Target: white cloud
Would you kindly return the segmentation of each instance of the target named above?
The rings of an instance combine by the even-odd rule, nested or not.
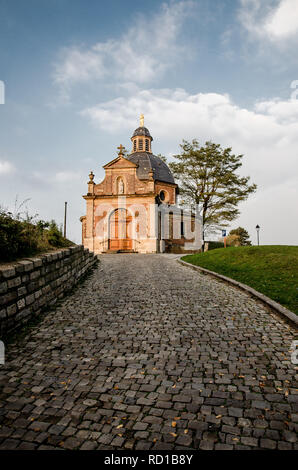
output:
[[[297,156],[298,140],[298,100],[283,101],[276,99],[256,103],[253,109],[248,109],[237,106],[228,95],[213,93],[200,93],[192,95],[182,89],[172,90],[168,89],[156,90],[141,90],[129,98],[118,98],[84,110],[81,115],[90,120],[96,128],[115,135],[126,134],[128,140],[134,128],[138,125],[137,118],[140,111],[144,112],[146,124],[154,138],[153,149],[155,153],[161,152],[169,156],[179,152],[179,145],[183,139],[189,140],[196,138],[202,143],[209,139],[226,147],[231,146],[235,154],[244,154],[242,174],[251,176],[251,181],[259,184],[257,193],[240,206],[241,218],[233,224],[234,228],[240,224],[249,228],[252,234],[257,223],[262,225],[262,243],[296,243],[298,230],[297,215],[298,160]],[[282,227],[287,228],[284,233]]]
[[[60,171],[62,172],[58,172],[54,175],[53,180],[55,182],[62,183],[66,183],[75,181],[79,181],[81,178],[81,174],[80,172],[68,171]]]
[[[257,224],[261,226],[260,235],[260,244],[286,244],[297,245],[297,233],[298,229],[297,220],[297,210],[298,190],[296,181],[287,181],[259,191],[246,202],[240,206],[241,214],[238,220],[232,224],[232,228],[239,226],[244,226],[248,231],[254,244],[256,243],[256,232],[255,228]]]
[[[273,12],[266,20],[264,26],[265,30],[268,34],[268,35],[278,39],[287,38],[298,33],[298,4],[297,0],[282,0],[279,4],[277,8]]]
[[[244,0],[240,0],[241,7],[239,11],[239,18],[243,26],[251,33],[255,36],[261,38],[266,38],[272,41],[276,41],[287,40],[298,35],[298,4],[297,0]]]
[[[173,90],[166,89],[162,90],[144,90],[129,98],[118,98],[84,110],[81,114],[85,117],[89,118],[95,127],[113,133],[124,131],[130,133],[137,125],[137,117],[141,111],[145,113],[145,121],[157,141],[168,144],[169,152],[174,146],[178,151],[178,144],[184,139],[198,138],[202,142],[209,139],[220,143],[224,146],[232,146],[235,152],[245,154],[244,164],[251,175],[263,185],[275,184],[281,180],[293,179],[294,171],[298,172],[297,150],[298,146],[298,101],[285,101],[277,100],[258,102],[253,110],[242,108],[233,103],[228,95],[223,95],[215,93],[200,93],[192,95],[181,89]]]
[[[255,108],[257,112],[265,114],[274,117],[275,121],[285,125],[290,124],[295,124],[294,128],[296,129],[297,120],[298,114],[298,100],[294,99],[286,101],[281,100],[278,98],[270,100],[256,103]],[[288,126],[288,131],[290,128]]]
[[[15,167],[8,161],[2,160],[0,160],[0,176],[2,175],[6,175],[11,173],[15,171]]]
[[[103,59],[95,50],[87,50],[83,51],[74,46],[70,48],[66,48],[61,51],[61,55],[63,58],[62,63],[56,65],[55,80],[58,84],[66,85],[65,84],[88,81],[91,77],[96,79],[101,78],[105,75],[105,68],[103,64]]]
[[[45,185],[50,185],[50,186],[59,184],[61,187],[61,182],[66,184],[71,183],[76,183],[81,180],[82,174],[80,170],[76,171],[70,170],[66,170],[60,171],[53,173],[48,173],[46,180],[45,177],[44,172],[34,170],[32,173],[26,175],[25,177],[30,183],[33,182],[35,186],[40,184]]]
[[[184,20],[191,10],[192,1],[183,1],[175,3],[162,4],[160,10],[151,18],[140,16],[134,17],[134,24],[127,32],[117,39],[111,39],[105,42],[99,42],[89,47],[77,46],[62,49],[60,53],[60,60],[55,64],[54,81],[60,88],[62,97],[67,101],[70,87],[75,84],[82,83],[103,78],[108,78],[121,83],[148,83],[157,79],[174,63],[179,53],[186,52],[178,42],[178,35]]]

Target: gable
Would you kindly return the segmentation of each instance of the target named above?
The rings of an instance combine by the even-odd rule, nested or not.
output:
[[[110,169],[131,168],[137,168],[138,165],[133,162],[130,161],[122,156],[118,156],[118,157],[110,162],[103,166],[104,169]]]

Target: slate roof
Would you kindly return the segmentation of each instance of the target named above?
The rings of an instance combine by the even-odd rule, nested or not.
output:
[[[125,158],[134,163],[138,165],[136,172],[139,179],[149,179],[149,172],[153,169],[153,179],[163,182],[175,184],[174,178],[168,166],[158,157],[148,152],[135,152],[125,157]]]
[[[151,138],[151,140],[153,140],[152,136],[150,134],[149,130],[145,127],[140,127],[136,129],[133,134],[132,137],[139,136],[146,136]]]

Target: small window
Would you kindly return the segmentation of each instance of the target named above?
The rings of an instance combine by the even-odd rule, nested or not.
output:
[[[139,139],[139,150],[143,150],[143,139]]]
[[[137,148],[137,142],[138,141],[134,140],[133,147],[134,152],[136,152]]]
[[[164,191],[160,191],[160,200],[163,201],[165,200],[165,192]]]
[[[146,139],[145,142],[145,150],[148,151],[149,151],[149,139]]]

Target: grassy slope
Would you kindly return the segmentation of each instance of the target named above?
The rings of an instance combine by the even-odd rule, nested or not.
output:
[[[252,287],[258,291],[266,295],[297,314],[298,314],[298,246],[256,246],[254,247],[233,247],[225,249],[221,248],[204,253],[186,256],[182,258],[183,260],[227,276]]]

